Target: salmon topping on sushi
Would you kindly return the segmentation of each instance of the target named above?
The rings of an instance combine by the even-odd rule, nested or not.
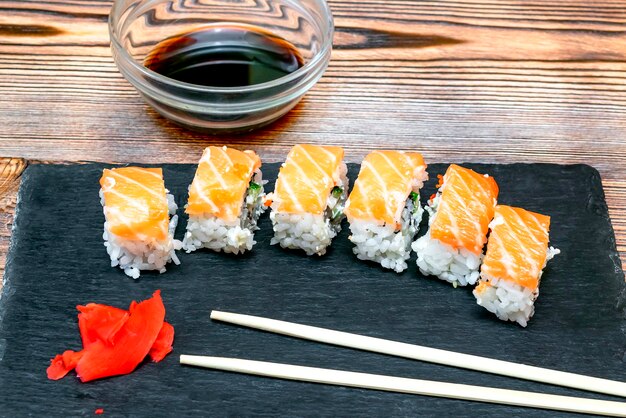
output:
[[[231,148],[210,146],[205,149],[189,191],[189,199],[186,213],[190,215],[211,215],[229,222],[235,221],[240,215],[244,196],[250,184],[253,174],[261,165],[261,161],[257,154],[252,151],[241,151]]]
[[[457,249],[462,248],[476,255],[481,254],[487,239],[488,225],[493,217],[498,193],[498,187],[494,179],[490,176],[477,173],[472,170],[453,164],[446,171],[441,189],[441,196],[436,215],[430,226],[430,237]]]
[[[165,187],[161,168],[121,167],[122,168],[104,169],[100,182],[105,205],[104,209],[109,231],[119,237],[129,240],[140,240],[153,239],[159,241],[165,240],[168,235],[169,214]]]
[[[495,217],[489,226],[491,230],[485,258],[481,269],[479,285],[472,291],[478,303],[503,321],[514,321],[525,327],[535,312],[534,303],[539,294],[539,284],[543,269],[549,260],[561,252],[557,249],[548,246],[550,217],[514,207],[500,205],[495,208]]]
[[[349,219],[356,219],[373,222],[380,224],[394,225],[397,231],[401,227],[400,220],[408,196],[414,188],[419,189],[418,184],[413,184],[419,173],[425,171],[426,165],[420,153],[412,152],[389,151],[375,151],[367,155],[361,166],[360,172],[348,199],[344,213]]]
[[[341,147],[331,146],[319,146],[303,144],[294,146],[290,152],[285,163],[281,167],[272,198],[276,212],[295,214],[307,213],[317,215],[321,215],[325,212],[331,190],[339,180],[336,176],[343,159],[344,152]]]
[[[189,216],[187,228],[182,244],[187,253],[203,248],[237,254],[251,250],[254,244],[254,231],[258,229],[257,222],[264,209],[262,203],[265,197],[261,169],[261,160],[254,151],[241,151],[231,148],[210,146],[205,149],[192,182],[189,188],[189,197],[186,212]]]
[[[418,231],[423,212],[420,202],[419,192],[428,176],[423,158],[419,153],[398,151],[373,151],[365,157],[353,189],[346,203],[345,213],[349,220],[351,233],[349,238],[355,245],[352,252],[360,259],[377,262],[383,267],[400,273],[408,267],[406,261],[410,256],[410,244]]]
[[[282,248],[303,250],[309,255],[323,255],[333,239],[341,229],[341,222],[344,217],[343,210],[347,196],[348,182],[346,165],[343,161],[343,148],[334,146],[304,145],[295,145],[290,151],[278,174],[274,192],[267,195],[266,202],[272,209],[270,216],[275,234],[271,241],[272,245],[279,244]]]
[[[546,263],[549,238],[550,217],[515,207],[499,205],[495,208],[495,216],[491,224],[491,234],[489,240],[487,253],[484,259],[481,271],[482,276],[493,277],[512,282],[534,291],[538,289],[540,274]],[[487,282],[480,284],[485,286]]]

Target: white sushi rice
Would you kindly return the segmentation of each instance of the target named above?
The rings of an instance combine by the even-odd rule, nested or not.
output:
[[[518,284],[514,283],[498,278],[483,274],[480,281],[488,281],[489,286],[483,287],[481,292],[474,290],[473,293],[477,300],[477,303],[496,315],[500,320],[518,322],[522,327],[526,327],[529,320],[534,315],[534,303],[539,294],[539,289],[533,291]],[[546,263],[556,255],[560,253],[560,250],[550,247],[547,252]],[[540,280],[543,272],[543,268],[539,275]]]
[[[179,250],[182,246],[181,242],[173,238],[175,229],[179,218],[176,214],[177,206],[172,195],[166,191],[169,215],[173,215],[169,222],[167,238],[163,241],[159,241],[152,239],[148,241],[134,240],[130,240],[122,238],[110,232],[108,222],[105,221],[103,234],[104,244],[111,260],[111,267],[119,266],[123,270],[125,274],[135,279],[139,278],[141,270],[157,270],[161,273],[166,271],[165,265],[172,261],[177,265],[181,263],[175,253],[175,250]],[[101,189],[100,196],[102,205],[104,206],[103,194]]]
[[[425,235],[421,237],[412,244],[412,248],[417,254],[417,265],[421,273],[425,275],[434,275],[441,279],[452,283],[455,287],[458,285],[463,286],[475,284],[479,277],[479,268],[483,258],[483,254],[477,255],[465,249],[456,249],[436,239],[432,239],[429,230]],[[429,225],[433,223],[441,197],[439,192],[426,208],[429,213]]]
[[[382,267],[393,270],[399,273],[407,268],[406,260],[410,257],[411,243],[418,230],[424,212],[418,200],[416,206],[410,198],[406,201],[401,217],[401,231],[396,231],[395,225],[378,225],[373,222],[354,220],[350,223],[350,241],[355,244],[353,251],[357,258],[380,263]]]
[[[342,187],[342,192],[339,197],[329,196],[326,210],[324,214],[313,214],[309,213],[299,214],[282,213],[274,211],[279,202],[273,201],[270,217],[273,225],[274,235],[271,241],[272,245],[279,244],[282,248],[304,250],[307,255],[322,255],[326,253],[326,248],[331,244],[332,240],[341,230],[341,222],[344,217],[343,210],[347,196],[348,183],[346,163],[342,162],[333,176],[336,180],[335,187]]]
[[[263,205],[264,191],[261,170],[256,170],[251,181],[260,186],[260,191],[253,192],[249,187],[244,198],[240,215],[237,220],[230,222],[225,221],[213,215],[208,214],[203,216],[190,216],[182,245],[184,250],[188,253],[202,248],[236,254],[251,250],[256,241],[254,241],[254,231],[258,230],[257,221],[265,209]]]

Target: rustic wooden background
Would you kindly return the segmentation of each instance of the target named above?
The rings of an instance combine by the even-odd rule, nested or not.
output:
[[[544,162],[592,164],[601,172],[622,259],[626,261],[626,0],[599,1],[561,0],[557,2],[500,0],[446,0],[424,1],[398,0],[330,0],[337,29],[331,63],[324,77],[288,116],[263,131],[238,136],[216,137],[189,132],[170,124],[145,105],[116,69],[110,54],[106,21],[111,0],[4,0],[0,2],[0,156],[6,157],[0,170],[0,266],[4,265],[17,186],[25,161],[195,162],[205,145],[225,144],[256,149],[266,161],[282,160],[290,146],[299,142],[342,145],[349,161],[357,162],[371,149],[387,147],[421,150],[428,162]]]

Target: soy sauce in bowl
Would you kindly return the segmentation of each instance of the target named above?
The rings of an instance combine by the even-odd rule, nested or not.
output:
[[[272,81],[294,72],[303,66],[303,60],[296,47],[281,37],[261,28],[247,25],[226,24],[217,26],[202,27],[167,39],[157,44],[144,60],[144,65],[155,72],[176,80],[192,84],[214,87],[235,87],[248,86]]]
[[[267,125],[287,113],[318,81],[328,66],[332,50],[333,28],[332,16],[326,0],[283,0],[243,1],[221,0],[184,1],[162,0],[114,0],[109,19],[109,30],[113,57],[119,70],[154,110],[180,125],[211,134],[218,133],[246,132]]]

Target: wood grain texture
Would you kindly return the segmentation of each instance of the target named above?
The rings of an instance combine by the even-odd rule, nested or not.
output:
[[[0,2],[0,155],[40,160],[79,161],[195,162],[204,146],[223,143],[256,149],[266,161],[282,160],[291,146],[299,142],[335,144],[345,147],[347,160],[357,162],[370,150],[389,147],[420,150],[429,162],[546,162],[591,164],[601,172],[622,259],[626,257],[626,0],[565,0],[557,2],[498,0],[439,0],[426,2],[407,0],[329,0],[335,19],[336,31],[332,61],[323,78],[288,116],[259,132],[228,137],[217,137],[186,131],[168,122],[151,110],[118,72],[112,60],[108,42],[107,17],[112,2],[103,0],[29,0]]]

